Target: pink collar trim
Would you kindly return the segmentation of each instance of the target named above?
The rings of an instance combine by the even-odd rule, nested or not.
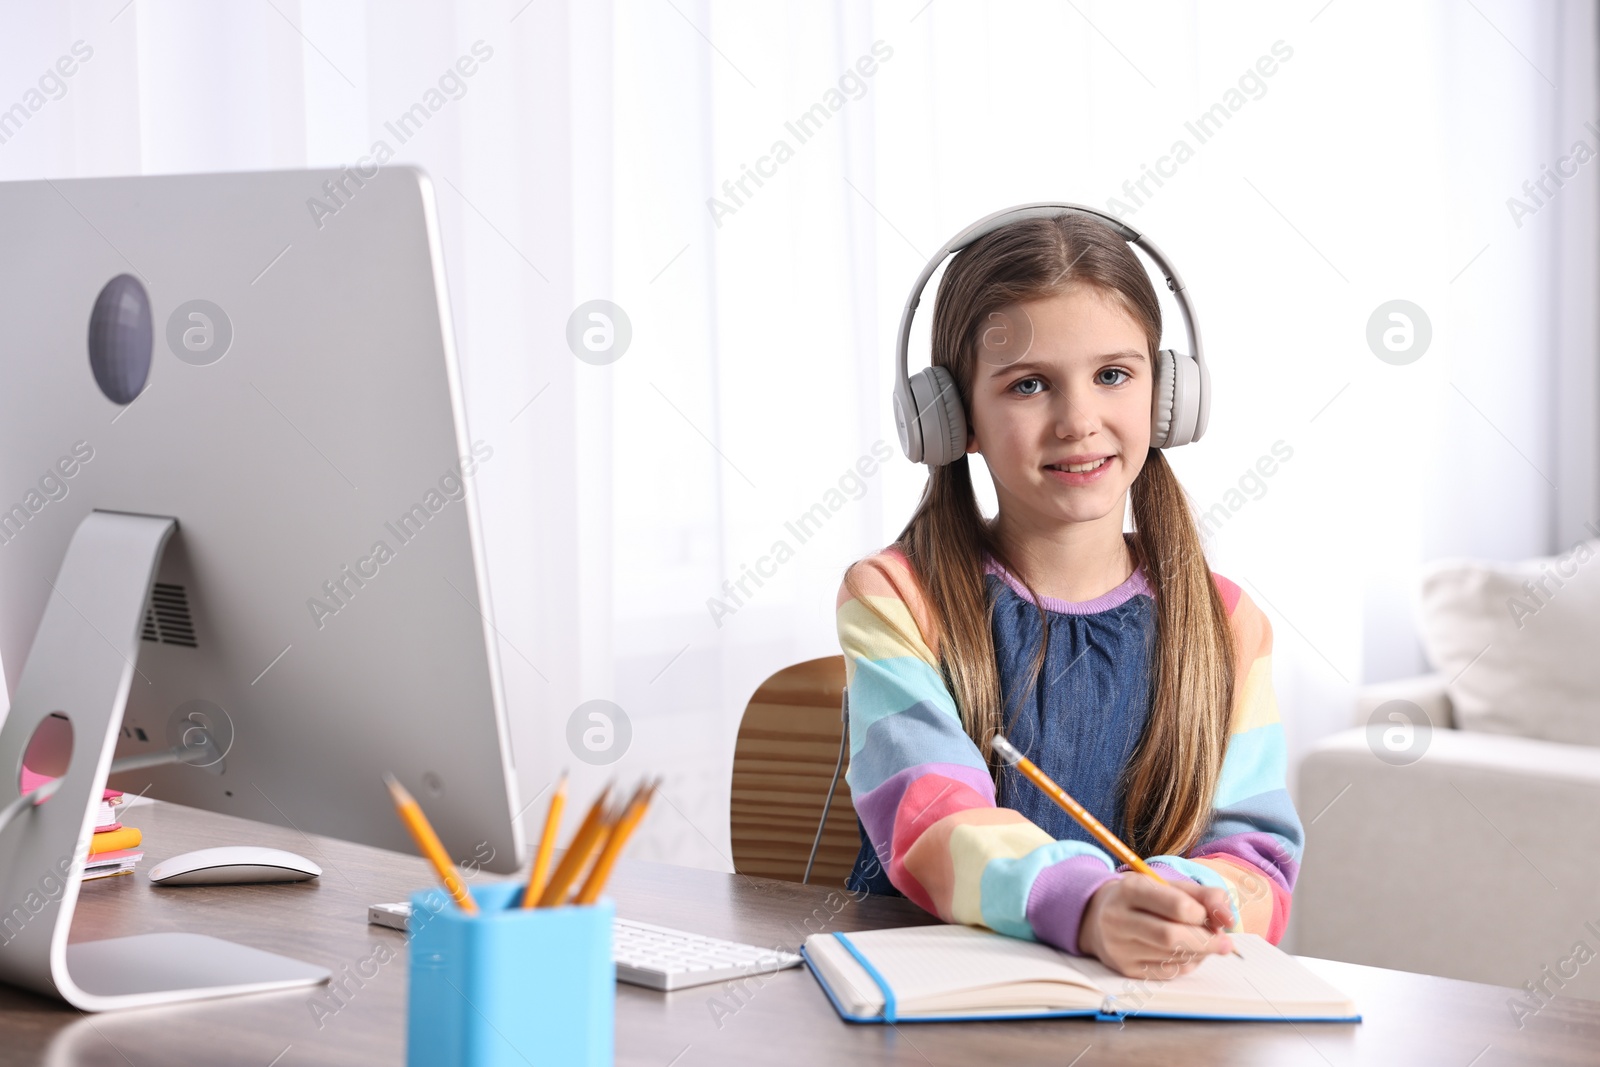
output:
[[[1121,605],[1137,595],[1153,596],[1142,567],[1136,567],[1130,577],[1117,587],[1091,600],[1076,602],[1048,596],[1041,596],[1037,603],[1046,610],[1064,614],[1085,615],[1099,613]],[[1035,603],[1023,583],[991,557],[987,557],[985,571],[989,574],[998,575],[1024,602]]]

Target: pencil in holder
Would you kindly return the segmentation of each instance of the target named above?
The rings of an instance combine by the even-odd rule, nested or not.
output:
[[[615,971],[612,955],[614,905],[606,899],[592,905],[527,908],[513,906],[525,887],[511,882],[469,888],[480,909],[478,915],[467,915],[440,889],[413,894],[409,934],[407,1067],[525,1067],[530,1063],[608,1067],[613,1062]]]

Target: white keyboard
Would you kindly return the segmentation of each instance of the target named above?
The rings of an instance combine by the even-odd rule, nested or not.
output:
[[[613,929],[613,955],[618,980],[664,992],[751,976],[764,976],[802,963],[799,954],[714,938],[616,917]],[[368,920],[372,923],[404,931],[410,912],[409,902],[369,905]]]
[[[636,921],[617,918],[614,922],[613,954],[618,980],[665,991],[756,975],[764,976],[801,963],[801,957],[793,953],[708,937]]]

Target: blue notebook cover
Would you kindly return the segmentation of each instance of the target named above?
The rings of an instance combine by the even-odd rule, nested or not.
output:
[[[879,1015],[855,1015],[847,1011],[803,944],[799,951],[808,968],[841,1018],[849,1022],[860,1024],[918,1022],[1002,1021],[1009,1020],[1057,1018],[1091,1018],[1101,1021],[1122,1021],[1134,1017],[1229,1022],[1362,1022],[1360,1013],[1344,1017],[1271,1015],[1264,1016],[1183,1014],[1146,1011],[1119,1013],[1091,1009],[1020,1012],[996,1014],[947,1015],[904,1017],[897,1015],[894,992],[879,971],[844,933],[834,933],[834,937],[868,973],[885,997],[885,1007]]]
[[[1103,1014],[1093,1010],[1042,1012],[1021,1014],[920,1017],[909,1018],[889,1017],[887,1013],[874,1016],[856,1015],[848,1013],[816,966],[803,944],[800,949],[800,955],[840,1017],[848,1022],[866,1024],[883,1023],[972,1021],[991,1021],[1021,1019],[1056,1018],[1100,1018]]]

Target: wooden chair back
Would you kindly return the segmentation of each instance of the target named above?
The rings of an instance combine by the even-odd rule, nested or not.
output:
[[[843,656],[831,656],[795,664],[776,672],[755,691],[744,712],[736,741],[730,797],[731,839],[735,869],[744,874],[795,881],[803,878],[830,785],[839,761],[844,724],[840,713],[846,674]],[[846,752],[809,882],[842,885],[860,848],[856,820],[844,772],[849,768]]]

